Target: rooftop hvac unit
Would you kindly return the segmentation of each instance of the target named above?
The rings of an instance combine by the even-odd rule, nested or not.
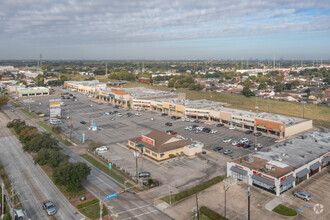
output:
[[[274,167],[270,164],[266,164],[265,167],[266,169],[270,170]]]

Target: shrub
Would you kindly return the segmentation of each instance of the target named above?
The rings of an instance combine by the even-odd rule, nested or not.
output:
[[[62,132],[62,128],[59,126],[52,126],[52,131],[56,133],[56,134],[60,134]]]
[[[172,158],[177,157],[173,154],[170,154],[169,157],[170,158]]]

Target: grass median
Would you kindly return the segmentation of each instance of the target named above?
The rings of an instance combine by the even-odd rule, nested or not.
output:
[[[86,207],[79,209],[79,211],[89,219],[90,219],[94,220],[99,219],[100,215],[100,206],[98,202],[96,203],[95,203]],[[106,207],[104,205],[102,211],[102,216],[104,216],[108,214],[108,211]]]
[[[161,198],[161,199],[169,204],[172,203],[172,204],[176,202],[186,198],[209,187],[218,183],[222,181],[227,177],[225,176],[218,176],[214,178],[210,180],[209,180],[202,184],[192,188],[185,191],[174,194]]]
[[[63,139],[61,135],[54,132],[51,127],[44,123],[45,122],[40,121],[36,123],[38,123],[38,125],[39,125],[45,129],[46,131],[50,133],[60,141],[67,146],[72,146],[72,143],[65,139]]]
[[[85,154],[80,155],[80,156],[92,164],[97,168],[100,170],[101,170],[106,174],[110,176],[114,179],[121,183],[121,184],[125,184],[125,178],[115,172],[110,170],[105,164],[97,160],[91,156],[87,154]],[[125,185],[129,187],[134,186],[131,183],[128,183]],[[112,167],[111,169],[113,169]]]
[[[17,103],[12,101],[9,102],[12,106],[17,107],[22,107]]]
[[[272,211],[284,216],[296,216],[297,214],[297,212],[296,211],[281,204],[279,204],[279,205],[275,207]]]
[[[23,108],[19,110],[22,112],[27,116],[32,119],[35,118],[36,118],[36,116],[28,111],[27,109],[23,109]]]

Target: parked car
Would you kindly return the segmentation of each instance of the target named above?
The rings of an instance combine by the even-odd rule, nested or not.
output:
[[[178,132],[173,131],[169,134],[174,135],[178,134],[176,133]]]
[[[115,118],[111,116],[111,117],[108,118],[113,121],[114,119],[115,121]]]
[[[227,155],[233,153],[233,151],[229,149],[225,149],[223,152],[223,154]]]
[[[244,132],[246,133],[244,134],[250,134],[254,132],[252,130],[248,130]]]
[[[231,130],[235,130],[235,127],[231,126],[228,128]]]
[[[209,132],[212,134],[218,133],[217,132],[217,130],[213,130],[213,129]]]
[[[225,125],[223,124],[217,124],[217,127],[223,127]]]
[[[250,144],[246,143],[244,143],[243,146],[243,148],[247,149],[245,148],[250,148],[252,146]]]
[[[167,116],[169,114],[165,113],[162,113],[161,116]]]
[[[255,147],[260,148],[264,146],[260,143],[256,143],[258,144],[255,144]]]
[[[167,126],[172,126],[172,123],[168,122],[164,124]]]
[[[262,133],[261,132],[258,132],[254,133],[254,136],[262,136]]]
[[[139,172],[138,177],[139,175],[139,179],[140,178],[150,177],[151,175],[151,173],[149,172]]]
[[[293,194],[294,196],[302,199],[306,201],[310,201],[311,199],[311,198],[310,194],[309,194],[305,192],[294,191]]]
[[[13,219],[18,220],[24,220],[25,216],[25,215],[22,209],[16,210],[15,208],[14,214],[15,218]]]
[[[235,146],[239,143],[237,141],[233,141],[232,144],[234,146]]]
[[[239,143],[235,146],[239,147],[243,147],[244,145],[244,143]]]
[[[213,150],[217,152],[220,152],[223,148],[224,147],[216,146]]]
[[[224,138],[223,141],[224,143],[228,143],[232,140],[229,138]]]
[[[120,117],[124,116],[120,113],[117,113],[118,118],[119,117]]]
[[[43,208],[49,216],[56,214],[57,210],[57,209],[53,202],[49,201],[44,201],[42,207],[43,205]]]
[[[105,146],[101,146],[99,147],[98,147],[94,150],[99,151],[106,151],[109,149]]]

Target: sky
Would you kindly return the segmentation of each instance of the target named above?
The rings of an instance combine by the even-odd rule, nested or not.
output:
[[[271,59],[275,58],[323,60],[330,59],[330,0],[177,0],[74,0],[0,0],[0,59],[37,59],[41,53],[44,59],[71,60],[87,59],[104,60],[163,60],[228,59]]]

